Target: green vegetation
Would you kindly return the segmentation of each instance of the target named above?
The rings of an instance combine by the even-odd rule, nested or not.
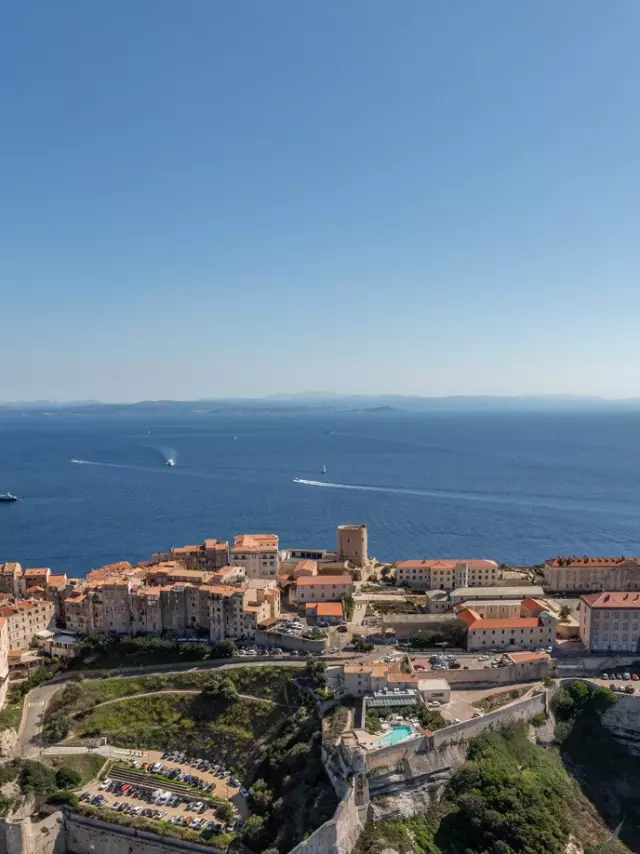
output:
[[[110,823],[151,832],[167,838],[179,839],[202,844],[209,844],[221,850],[225,850],[234,837],[229,834],[222,834],[214,835],[210,833],[201,834],[186,827],[181,827],[164,822],[160,822],[139,816],[132,816],[119,812],[109,811],[108,818]],[[104,811],[84,803],[79,803],[74,807],[75,811],[93,818],[104,820],[105,816]]]
[[[596,688],[577,679],[561,684],[554,697],[552,707],[557,719],[556,732],[562,759],[580,781],[582,789],[611,827],[615,827],[624,819],[619,838],[634,851],[640,850],[640,804],[636,793],[640,790],[640,756],[632,755],[624,744],[619,743],[601,721],[601,715],[618,701],[618,696],[607,688]]]
[[[11,729],[18,730],[20,726],[25,695],[18,685],[12,685],[9,690],[4,708],[0,712],[0,731]]]
[[[438,630],[422,630],[417,632],[413,637],[411,641],[412,645],[417,648],[431,648],[440,646],[460,647],[464,647],[466,635],[466,627],[461,623],[452,621],[451,623],[444,623]]]
[[[344,612],[348,622],[352,619],[355,607],[355,602],[354,598],[351,594],[346,594],[342,600]]]
[[[52,712],[46,716],[45,723],[43,727],[43,736],[46,741],[53,743],[64,740],[69,733],[71,726],[71,721],[68,715],[62,710],[58,710]]]
[[[179,643],[175,640],[158,637],[121,637],[101,635],[85,637],[78,655],[71,665],[73,669],[119,669],[123,667],[133,667],[160,664],[167,664],[194,661],[203,661],[231,657],[235,652],[235,644],[230,640],[225,640],[215,644],[193,642],[189,643]]]
[[[358,634],[354,634],[352,638],[352,646],[356,652],[365,653],[371,652],[374,648],[374,644],[362,636]]]
[[[515,700],[519,699],[529,690],[528,687],[521,688],[495,693],[474,701],[472,705],[486,713],[494,711]]]
[[[283,707],[264,702],[241,699],[226,699],[219,694],[216,685],[215,690],[207,690],[195,695],[170,693],[132,698],[98,707],[73,725],[77,735],[83,738],[106,734],[110,743],[122,746],[181,750],[196,755],[208,752],[229,764],[242,766],[249,758],[258,743],[280,724],[288,712]]]
[[[367,609],[367,615],[372,615],[379,614],[383,615],[390,614],[416,614],[421,613],[421,609],[416,602],[410,599],[400,599],[396,602],[380,603],[370,603]],[[371,614],[368,612],[371,608]]]
[[[585,844],[585,851],[594,851],[592,846],[604,841],[609,835],[598,822],[593,810],[554,753],[530,743],[526,724],[521,723],[499,730],[488,731],[471,741],[467,762],[454,774],[439,806],[427,815],[406,820],[386,821],[368,825],[355,850],[355,854],[378,854],[391,847],[401,854],[533,854],[564,854],[570,836],[574,835]],[[612,843],[610,852],[623,850],[621,846]]]
[[[444,727],[448,724],[439,711],[434,710],[430,710],[424,707],[409,706],[401,709],[395,708],[372,708],[367,710],[366,717],[365,728],[367,732],[374,734],[378,733],[382,731],[381,721],[387,719],[393,714],[400,714],[404,717],[418,717],[423,728],[435,731]]]
[[[296,671],[293,667],[269,666],[232,668],[223,670],[191,671],[182,673],[160,674],[137,677],[122,677],[94,680],[71,681],[55,694],[48,707],[47,720],[55,711],[62,711],[71,716],[85,716],[101,703],[141,694],[164,691],[202,691],[224,682],[231,681],[239,693],[284,704],[297,705],[296,692],[291,682]]]
[[[273,847],[276,852],[286,852],[333,815],[337,804],[335,793],[325,774],[321,759],[321,734],[317,717],[305,707],[300,707],[295,714],[284,721],[272,739],[253,775],[249,801],[254,814],[248,819],[243,830],[242,840],[251,851],[261,852]]]
[[[98,777],[100,771],[105,764],[105,758],[95,754],[80,754],[76,755],[54,756],[43,756],[43,761],[56,772],[66,769],[74,770],[80,777],[80,782],[75,785],[80,786],[85,785],[90,781]]]
[[[559,620],[562,622],[567,621],[571,615],[571,609],[568,605],[564,605],[560,608],[559,615]]]
[[[326,670],[326,666],[325,662],[317,658],[310,656],[305,660],[305,675],[316,689],[325,689],[327,684]]]

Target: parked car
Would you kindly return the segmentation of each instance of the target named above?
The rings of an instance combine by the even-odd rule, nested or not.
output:
[[[623,678],[625,681],[629,681],[631,680],[631,676],[629,672],[624,672],[623,674]]]
[[[638,681],[640,677],[639,677],[637,673],[632,673],[631,676],[632,681]]]

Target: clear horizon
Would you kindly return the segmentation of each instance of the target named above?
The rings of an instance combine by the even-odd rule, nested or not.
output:
[[[3,201],[0,217],[0,299],[6,360],[0,380],[0,399],[128,402],[151,399],[260,398],[303,388],[333,388],[336,393],[430,397],[567,395],[622,398],[640,396],[638,317],[640,138],[636,83],[640,75],[640,4],[625,0],[613,5],[494,0],[489,3],[407,0],[394,8],[383,0],[329,0],[316,6],[288,0],[235,4],[181,4],[143,0],[115,9],[110,3],[34,2],[5,9],[0,69],[5,83],[1,166]]]

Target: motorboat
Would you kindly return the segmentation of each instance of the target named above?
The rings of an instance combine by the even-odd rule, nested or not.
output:
[[[168,460],[167,458],[166,465],[169,467],[174,467],[176,464],[174,459],[173,458],[169,458]]]
[[[11,493],[7,492],[8,493],[0,493],[0,502],[5,503],[13,503],[19,500],[16,496]]]

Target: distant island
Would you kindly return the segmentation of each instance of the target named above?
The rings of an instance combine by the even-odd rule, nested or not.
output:
[[[89,415],[94,414],[114,415],[125,414],[165,415],[190,413],[204,415],[225,412],[240,412],[253,413],[354,412],[387,414],[397,412],[413,413],[502,412],[583,411],[631,411],[640,409],[640,398],[609,399],[599,397],[551,395],[496,396],[486,395],[468,396],[460,395],[429,397],[394,395],[341,395],[328,392],[302,392],[297,394],[285,394],[259,398],[206,398],[195,400],[148,400],[129,403],[106,403],[93,400],[64,402],[54,401],[21,401],[0,403],[0,414],[11,416]]]

